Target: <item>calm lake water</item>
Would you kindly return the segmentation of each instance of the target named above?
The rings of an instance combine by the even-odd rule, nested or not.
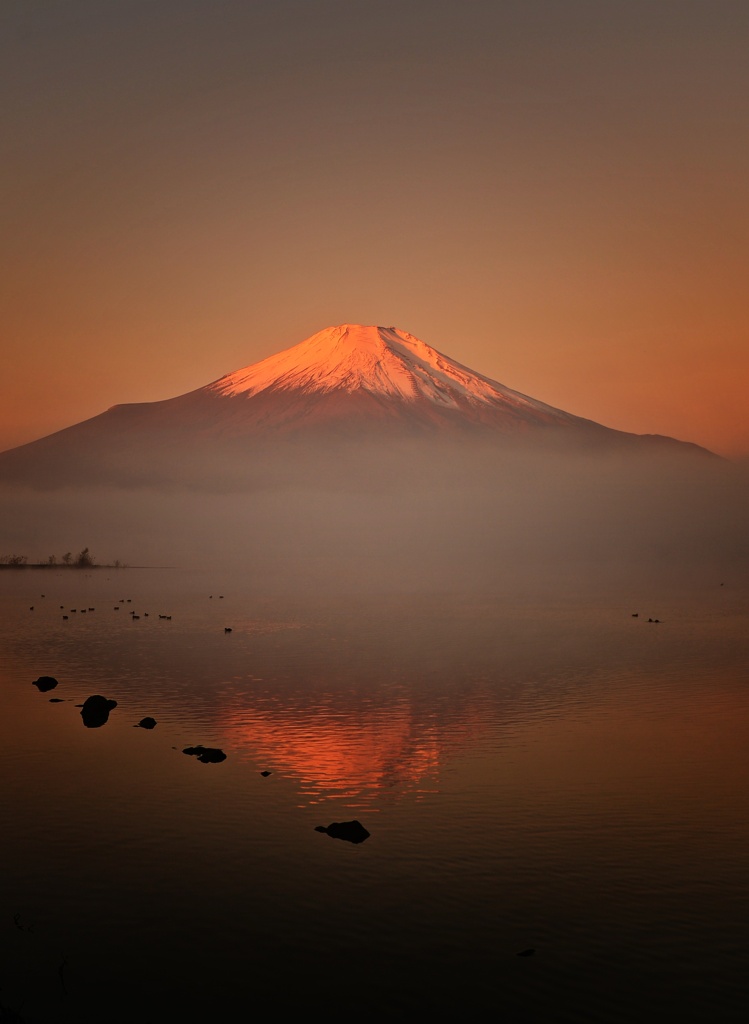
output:
[[[291,599],[257,594],[245,580],[216,572],[95,570],[0,572],[2,871],[0,875],[0,1006],[27,1021],[158,1023],[181,1019],[232,1020],[282,1010],[375,1019],[490,1012],[507,1021],[744,1021],[749,1010],[749,591],[735,582],[705,576],[685,585],[621,589],[530,586],[507,595],[328,595]],[[118,701],[105,726],[87,730],[76,706],[93,693]],[[358,846],[315,831],[315,826],[358,818],[372,836]],[[227,761],[204,765],[181,751],[190,744],[222,747]],[[42,674],[60,680],[54,692],[41,693],[30,683]],[[132,727],[147,714],[159,722],[153,732]]]

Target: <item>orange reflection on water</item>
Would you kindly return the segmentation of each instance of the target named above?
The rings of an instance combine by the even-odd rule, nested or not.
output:
[[[334,702],[329,695],[315,707],[246,707],[229,709],[223,722],[228,741],[239,752],[243,751],[263,768],[295,776],[302,784],[302,793],[310,804],[331,796],[364,802],[388,789],[419,796],[434,790],[447,747],[457,741],[462,745],[480,726],[480,715],[465,708],[447,723],[447,717],[412,705],[402,698],[377,708],[345,708],[340,697]]]
[[[408,708],[400,706],[388,712],[375,712],[369,715],[330,709],[311,714],[279,709],[273,712],[249,709],[228,724],[229,740],[235,747],[249,749],[256,760],[265,762],[274,770],[295,775],[305,786],[305,795],[320,798],[322,791],[350,799],[362,797],[367,793],[397,786],[412,790],[436,775],[439,767],[439,748],[435,730],[417,729]]]

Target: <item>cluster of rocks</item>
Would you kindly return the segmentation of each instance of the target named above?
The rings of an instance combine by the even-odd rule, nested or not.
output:
[[[117,707],[117,701],[109,699],[99,694],[95,694],[88,697],[80,707],[84,726],[88,728],[98,728],[107,723],[111,711]],[[339,822],[333,822],[326,826],[316,826],[315,831],[326,834],[332,838],[338,839],[354,844],[360,844],[370,837],[369,831],[357,820]],[[228,757],[222,749],[199,744],[186,747],[182,751],[185,755],[192,756],[202,763],[221,763]],[[50,676],[41,676],[32,683],[42,693],[50,692],[59,685],[58,680]],[[141,719],[134,727],[149,730],[154,729],[158,722],[152,717],[148,716]],[[260,771],[260,776],[267,777],[271,775],[269,770]],[[51,702],[63,702],[62,698],[51,698]]]

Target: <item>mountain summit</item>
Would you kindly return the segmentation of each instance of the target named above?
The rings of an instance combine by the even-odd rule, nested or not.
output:
[[[506,428],[553,425],[593,424],[518,393],[458,363],[407,332],[391,327],[344,324],[324,329],[292,348],[229,374],[201,389],[200,393],[231,398],[252,399],[264,408],[263,424],[290,430],[296,422],[307,431],[323,421],[350,429],[356,420],[376,419],[381,429],[385,420],[409,422],[411,429],[484,425]],[[273,399],[275,413],[265,409],[268,399]]]
[[[268,389],[283,391],[296,390],[305,394],[326,393],[337,390],[350,393],[362,390],[371,394],[409,401],[426,400],[439,407],[454,408],[469,405],[495,406],[508,403],[519,409],[524,407],[568,418],[565,414],[527,398],[471,370],[440,353],[409,333],[390,327],[344,324],[322,330],[294,347],[225,376],[208,386],[209,390],[225,396],[252,396]]]
[[[418,466],[437,459],[437,445],[459,447],[461,459],[480,446],[493,452],[541,445],[558,449],[704,451],[696,446],[656,436],[640,436],[611,429],[537,401],[465,367],[406,332],[392,327],[344,324],[324,329],[301,343],[186,394],[158,402],[114,406],[103,414],[0,455],[0,478],[47,484],[108,480],[120,483],[165,481],[207,486],[210,479],[263,480],[314,472],[319,476],[342,473],[344,462],[360,474],[366,461],[419,442]]]

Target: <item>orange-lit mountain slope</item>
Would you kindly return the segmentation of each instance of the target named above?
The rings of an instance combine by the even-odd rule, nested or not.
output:
[[[169,480],[206,485],[215,479],[277,474],[280,466],[304,449],[306,459],[329,465],[333,454],[352,460],[352,443],[374,445],[374,451],[414,442],[493,446],[507,450],[523,444],[561,446],[565,448],[702,452],[697,446],[660,437],[635,435],[613,430],[532,399],[463,366],[404,331],[395,328],[344,324],[324,329],[294,347],[225,376],[188,394],[158,402],[115,406],[100,415],[0,455],[0,478],[42,483],[101,481],[125,483]]]

